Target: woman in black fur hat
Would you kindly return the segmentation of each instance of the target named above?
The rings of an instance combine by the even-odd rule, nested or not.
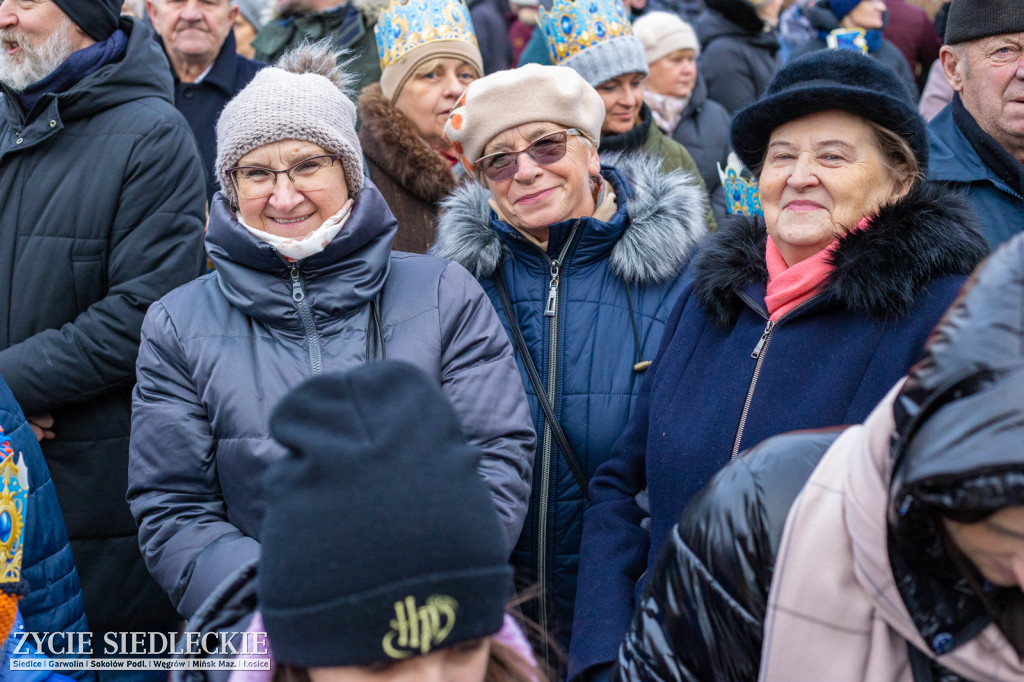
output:
[[[987,248],[962,200],[923,185],[928,160],[925,126],[907,89],[891,70],[853,51],[828,50],[796,60],[779,71],[763,98],[734,117],[731,135],[734,152],[757,174],[764,218],[735,217],[708,240],[690,268],[692,276],[665,328],[665,337],[626,430],[590,484],[592,506],[585,518],[571,664],[586,680],[611,665],[643,580],[684,507],[721,467],[747,447],[780,432],[862,421],[897,379],[921,356],[924,341]]]

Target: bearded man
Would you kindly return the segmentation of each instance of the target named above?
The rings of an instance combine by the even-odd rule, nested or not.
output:
[[[142,318],[151,302],[201,273],[205,194],[202,168],[188,125],[173,105],[172,80],[164,57],[150,30],[133,18],[118,19],[121,0],[1,0],[0,11],[0,302],[0,371],[40,437],[69,533],[95,643],[108,631],[168,631],[177,628],[174,608],[146,571],[139,552],[136,527],[125,500],[131,393]]]

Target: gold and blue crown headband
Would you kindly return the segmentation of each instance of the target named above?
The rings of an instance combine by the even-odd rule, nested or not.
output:
[[[718,163],[718,171],[726,201],[728,213],[732,215],[742,215],[754,217],[763,215],[762,207],[760,202],[758,181],[754,178],[745,177],[743,165],[734,153],[730,153],[727,165],[725,169]]]
[[[539,11],[538,24],[546,39],[548,51],[553,63],[557,65],[590,47],[619,37],[632,35],[632,29],[625,6],[621,0],[556,0],[549,11],[542,6]]]
[[[381,13],[374,28],[381,68],[384,69],[394,64],[411,51],[421,46],[438,41],[461,41],[479,47],[468,8],[462,0],[392,0],[385,10]]]
[[[29,480],[27,468],[20,453],[16,454],[9,440],[0,427],[0,592],[6,595],[17,596],[24,594],[26,586],[23,582],[21,573]]]

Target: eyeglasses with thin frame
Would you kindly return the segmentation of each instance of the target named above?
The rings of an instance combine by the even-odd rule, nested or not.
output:
[[[512,152],[498,152],[484,156],[477,160],[477,165],[485,176],[492,181],[500,181],[513,177],[518,169],[519,156],[525,153],[538,165],[547,165],[557,162],[565,156],[567,148],[567,140],[569,135],[583,135],[578,129],[570,128],[565,130],[552,132],[542,136],[533,142],[524,149]]]
[[[274,192],[279,174],[285,174],[297,191],[304,192],[316,191],[328,187],[332,175],[325,171],[333,166],[334,162],[341,160],[341,155],[320,155],[301,160],[286,169],[278,170],[253,166],[241,166],[232,168],[228,171],[239,197],[250,199],[259,199],[269,196]]]

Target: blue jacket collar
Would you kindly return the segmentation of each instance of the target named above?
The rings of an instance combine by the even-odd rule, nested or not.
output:
[[[1018,196],[1000,177],[985,165],[969,141],[956,125],[953,119],[951,105],[946,105],[928,125],[929,141],[929,163],[928,180],[957,183],[988,182],[1007,193]]]

